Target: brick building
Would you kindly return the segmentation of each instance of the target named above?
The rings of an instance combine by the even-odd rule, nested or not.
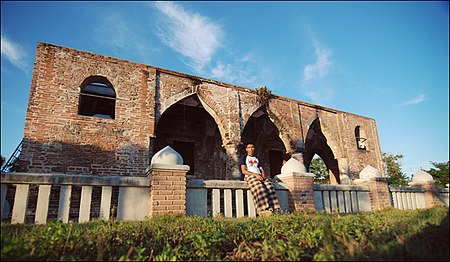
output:
[[[331,183],[339,183],[341,175],[347,175],[352,179],[357,178],[360,171],[368,165],[384,171],[375,120],[373,119],[272,94],[261,89],[259,91],[156,67],[44,43],[38,43],[27,111],[19,171],[25,172],[137,176],[144,176],[154,153],[169,145],[182,155],[185,163],[191,167],[186,178],[223,179],[238,179],[240,174],[237,164],[239,156],[245,152],[243,144],[250,141],[255,142],[257,155],[263,160],[267,174],[273,176],[279,173],[283,162],[292,156],[303,162],[307,169],[315,153],[322,158],[330,171]]]

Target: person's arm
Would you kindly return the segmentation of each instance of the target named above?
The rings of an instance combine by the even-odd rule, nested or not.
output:
[[[260,180],[264,180],[264,175],[263,177],[264,173],[262,173],[263,175],[260,175],[256,173],[248,171],[246,165],[241,165],[241,169],[243,174],[246,176],[254,176],[256,177]]]
[[[262,163],[260,159],[258,157],[258,168],[260,169],[262,180],[266,179],[265,178],[265,172],[262,166]]]
[[[265,179],[265,174],[264,170],[262,166],[260,166],[259,169],[260,169],[262,178]]]

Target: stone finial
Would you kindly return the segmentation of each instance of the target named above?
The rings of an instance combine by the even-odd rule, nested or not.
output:
[[[422,170],[420,170],[413,176],[412,181],[408,184],[410,185],[421,184],[425,184],[429,182],[433,182],[434,180],[432,176],[428,173]]]
[[[170,146],[166,146],[166,147],[157,152],[152,158],[151,160],[151,164],[159,164],[178,165],[183,165],[183,159],[181,155],[172,148]]]
[[[296,159],[291,157],[282,167],[281,170],[281,174],[289,174],[294,172],[299,173],[307,173],[306,167],[299,161]]]
[[[369,165],[368,165],[360,172],[359,176],[361,180],[367,180],[365,181],[372,180],[378,177],[382,177],[381,172],[381,171]]]

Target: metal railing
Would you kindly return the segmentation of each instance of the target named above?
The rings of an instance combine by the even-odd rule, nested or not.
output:
[[[22,139],[21,141],[12,154],[9,158],[4,164],[1,168],[1,172],[5,172],[7,171],[11,172],[15,171],[14,168],[15,162],[16,164],[16,158],[17,160],[19,156],[22,151],[22,147],[23,141]]]

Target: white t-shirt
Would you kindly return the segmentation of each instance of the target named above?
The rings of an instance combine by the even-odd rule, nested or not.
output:
[[[259,166],[259,162],[258,158],[257,158],[253,156],[248,156],[247,154],[246,158],[245,163],[249,172],[258,173],[256,174],[261,174],[261,171],[258,166]]]

